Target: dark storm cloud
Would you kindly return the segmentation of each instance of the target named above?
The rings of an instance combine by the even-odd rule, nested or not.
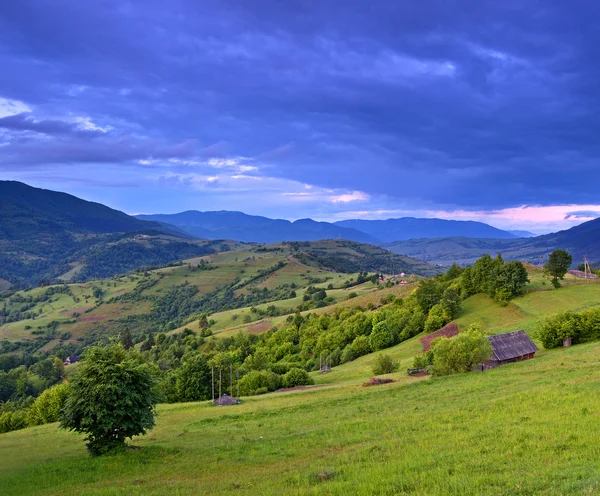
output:
[[[564,219],[566,220],[573,219],[583,219],[596,218],[600,217],[600,212],[596,211],[593,211],[587,210],[585,211],[575,211],[567,213],[567,214]]]
[[[36,120],[25,112],[20,114],[12,115],[0,119],[0,129],[14,130],[19,131],[30,131],[50,135],[94,136],[99,136],[105,134],[105,131],[94,129],[82,129],[78,123],[73,123],[60,120]]]
[[[56,137],[56,142],[18,142],[9,134],[8,144],[0,148],[1,164],[113,163],[152,158],[179,158],[207,154],[253,157],[263,163],[265,174],[330,188],[347,188],[411,205],[452,205],[468,208],[498,208],[527,204],[596,203],[597,197],[600,115],[600,53],[596,49],[600,39],[596,24],[600,8],[591,2],[506,1],[502,2],[458,1],[391,2],[387,1],[216,1],[82,2],[61,0],[0,3],[0,97],[22,100],[33,107],[34,115],[5,117],[14,126]],[[71,136],[79,130],[54,119],[45,119],[34,114],[40,109],[47,115],[78,115],[101,121],[130,138]]]

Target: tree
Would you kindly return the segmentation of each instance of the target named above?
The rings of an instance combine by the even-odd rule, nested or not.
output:
[[[210,325],[206,314],[202,314],[198,322],[199,326],[200,329],[202,330],[207,329]]]
[[[551,253],[548,260],[544,266],[544,270],[546,274],[552,277],[552,283],[556,288],[560,287],[559,279],[563,279],[565,275],[572,263],[572,255],[565,250],[557,249]]]
[[[444,289],[436,279],[426,279],[420,283],[414,294],[417,303],[424,313],[428,313],[431,308],[438,303],[439,303],[442,297]]]
[[[176,375],[175,389],[178,400],[183,402],[205,400],[210,398],[211,390],[211,373],[206,359],[200,354],[196,353],[186,358],[181,368],[178,369]]]
[[[131,349],[134,346],[133,341],[129,328],[125,328],[125,329],[123,333],[120,338],[120,344],[127,350]]]
[[[488,339],[481,331],[478,325],[471,325],[468,330],[450,338],[443,337],[434,341],[432,349],[433,353],[433,375],[440,376],[472,371],[476,365],[488,359],[491,355],[492,349]]]
[[[494,285],[494,292],[493,296],[494,300],[502,304],[507,304],[509,300],[521,294],[525,286],[529,281],[527,271],[521,262],[517,261],[511,261],[498,268]]]
[[[155,406],[159,399],[156,389],[157,381],[155,369],[146,362],[142,355],[134,351],[128,351],[120,344],[112,344],[107,346],[97,346],[89,348],[71,384],[69,394],[60,418],[60,427],[73,431],[86,434],[87,450],[94,456],[100,455],[124,448],[126,438],[144,434],[154,426]]]

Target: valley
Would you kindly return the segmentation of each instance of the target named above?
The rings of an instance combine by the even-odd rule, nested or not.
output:
[[[500,492],[511,494],[593,494],[597,488],[595,414],[600,408],[596,375],[590,372],[600,358],[600,345],[591,343],[552,350],[540,349],[533,360],[507,365],[491,371],[438,378],[407,377],[406,370],[421,350],[421,334],[386,350],[401,365],[398,372],[386,375],[396,382],[376,387],[361,386],[371,374],[372,353],[333,368],[328,374],[310,373],[319,388],[243,398],[242,405],[217,408],[206,402],[159,405],[157,424],[150,434],[132,440],[138,448],[109,458],[88,458],[78,435],[58,430],[55,423],[0,435],[0,491],[6,495],[51,494],[82,491],[88,494],[163,494],[166,487],[171,493],[196,494],[200,486],[204,494],[288,494],[441,494],[458,495]],[[523,294],[502,308],[485,295],[475,295],[465,300],[457,321],[461,330],[474,321],[493,333],[523,328],[533,336],[537,320],[559,311],[583,309],[600,306],[600,284],[567,277],[559,289],[550,288],[539,269],[528,266],[530,281]],[[186,278],[178,269],[161,269],[166,277]],[[356,300],[386,291],[374,291],[365,285]],[[126,291],[136,286],[137,281],[123,282]],[[297,280],[284,273],[283,280]],[[398,285],[390,291],[404,291]]]

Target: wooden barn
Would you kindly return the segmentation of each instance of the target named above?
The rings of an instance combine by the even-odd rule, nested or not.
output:
[[[484,368],[493,368],[508,363],[533,359],[538,348],[535,344],[523,330],[519,330],[512,332],[489,336],[488,338],[493,350],[492,355],[488,361],[484,362]]]

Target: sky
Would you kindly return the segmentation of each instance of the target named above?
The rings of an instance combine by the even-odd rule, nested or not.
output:
[[[373,219],[408,216],[479,220],[501,228],[524,229],[539,233],[559,230],[600,216],[600,161],[600,33],[597,28],[600,4],[575,0],[536,1],[424,0],[417,2],[345,0],[202,0],[138,1],[25,0],[0,3],[0,177],[69,193],[131,213],[173,213],[186,210],[231,210],[286,219],[311,217],[318,220]]]

